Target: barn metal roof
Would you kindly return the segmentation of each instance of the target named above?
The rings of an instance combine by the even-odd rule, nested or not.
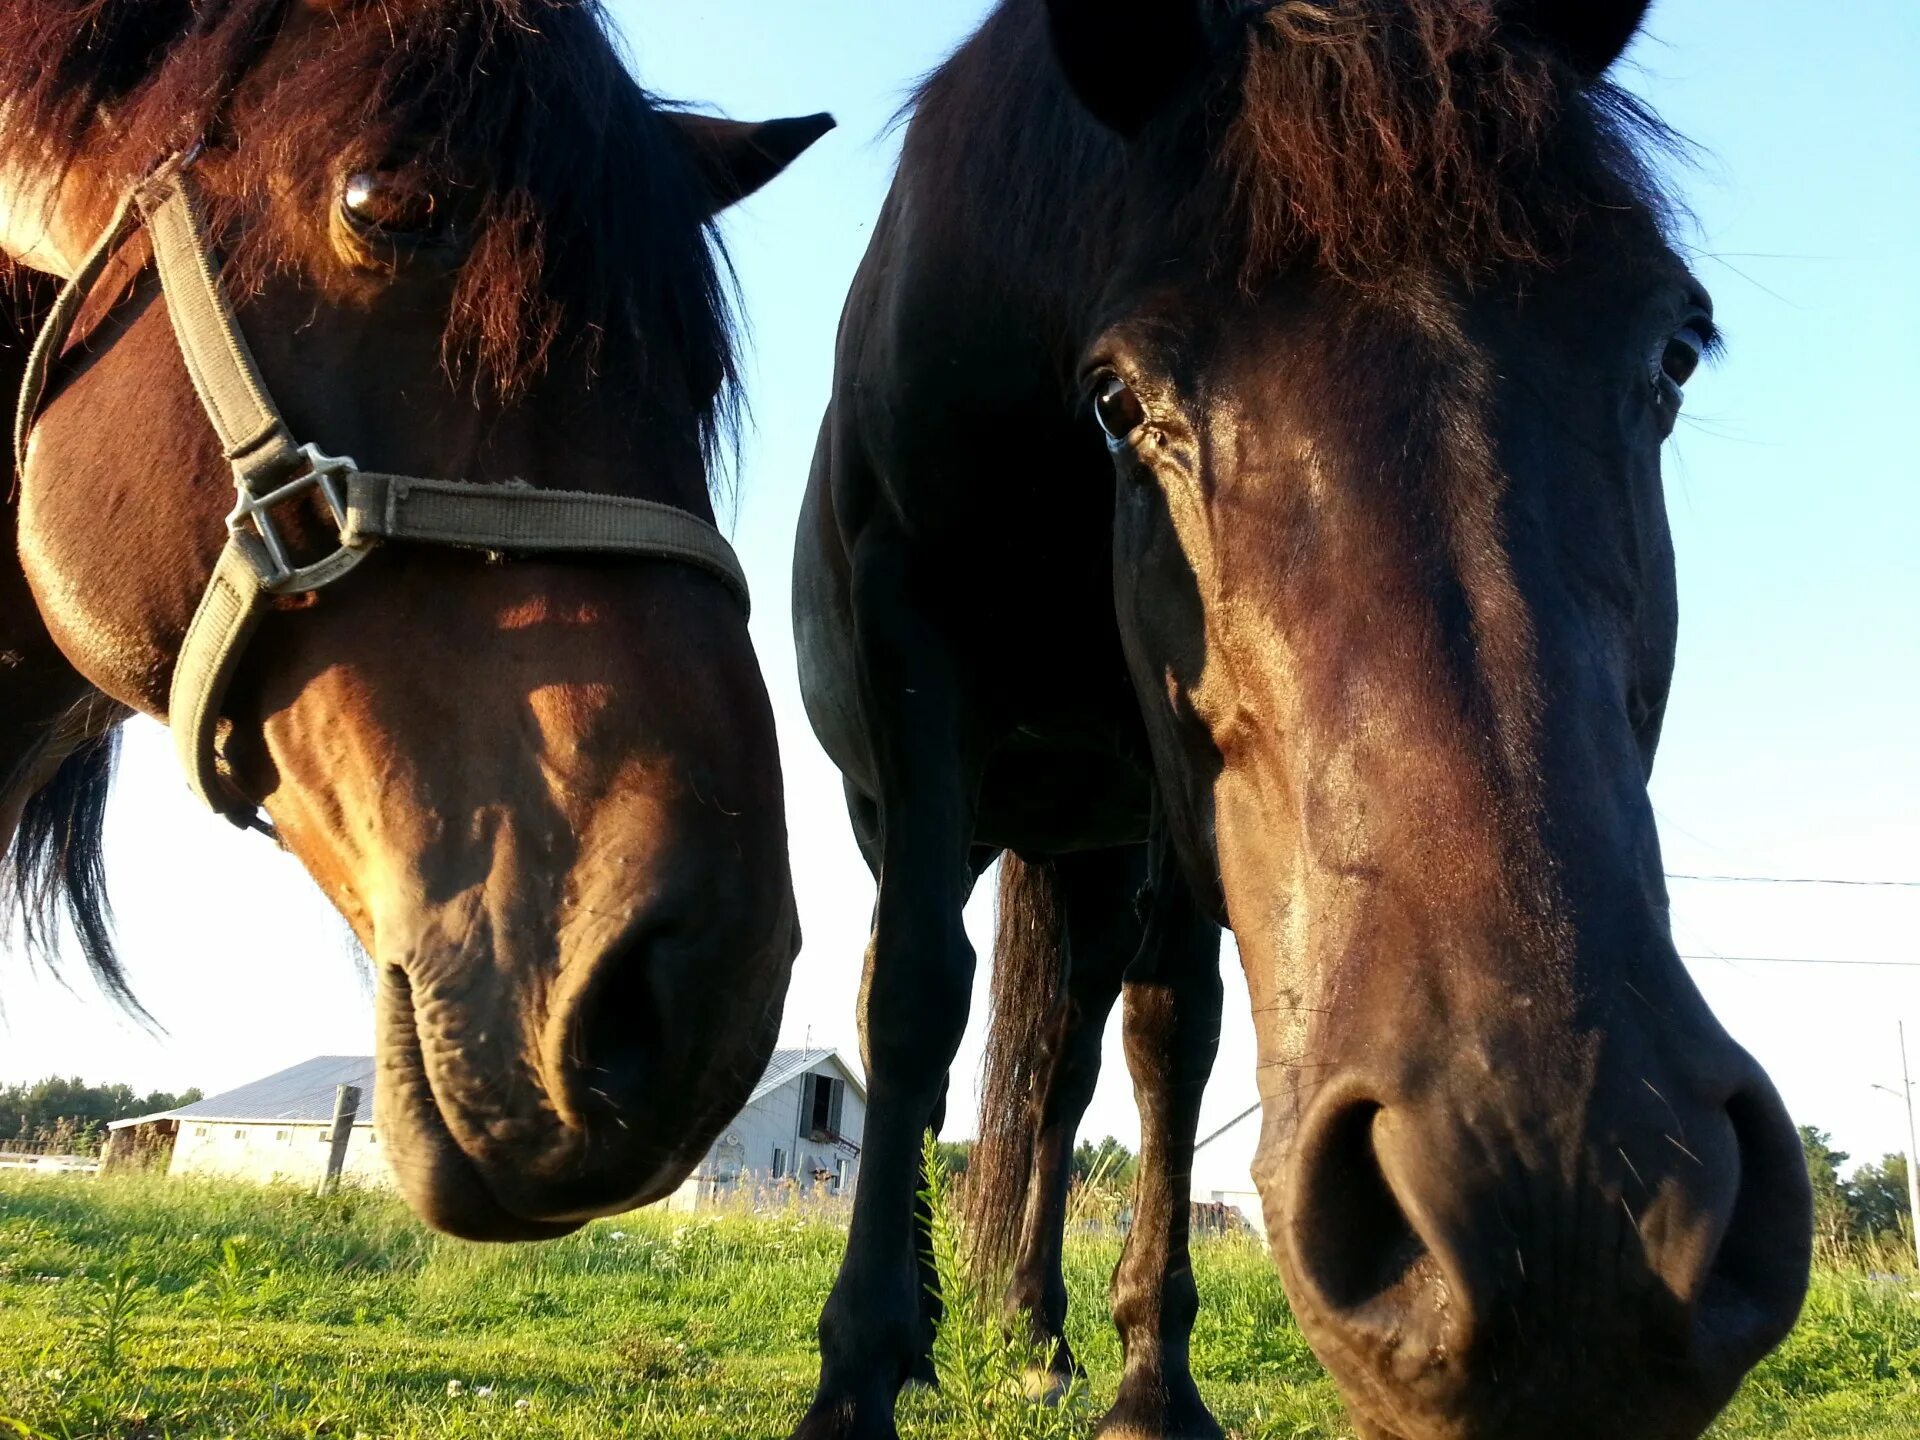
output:
[[[825,1061],[833,1062],[864,1103],[866,1095],[864,1084],[834,1049],[810,1048],[806,1049],[779,1049],[773,1053],[768,1068],[746,1103],[754,1103]]]
[[[166,1119],[235,1123],[268,1122],[326,1124],[332,1120],[336,1088],[343,1083],[360,1087],[363,1096],[357,1124],[372,1123],[375,1059],[371,1056],[319,1056],[237,1088],[170,1111],[115,1123],[111,1128]],[[825,1061],[833,1061],[864,1101],[865,1087],[834,1049],[777,1049],[748,1103],[758,1100]]]
[[[156,1116],[141,1117],[143,1122],[163,1118],[233,1122],[280,1122],[326,1124],[332,1120],[336,1088],[343,1083],[358,1086],[363,1092],[358,1124],[371,1124],[375,1063],[372,1056],[318,1056],[261,1079]]]

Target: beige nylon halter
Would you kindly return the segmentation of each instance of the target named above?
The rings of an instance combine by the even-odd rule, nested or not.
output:
[[[202,801],[241,827],[264,828],[256,807],[238,794],[221,765],[217,738],[222,704],[246,645],[276,597],[321,589],[352,571],[380,542],[399,541],[514,553],[608,554],[671,560],[701,568],[721,579],[747,608],[748,584],[732,547],[712,525],[687,511],[636,498],[375,474],[294,439],[273,403],[215,270],[211,246],[188,176],[192,153],[169,160],[129,191],[104,235],[58,296],[30,356],[15,421],[16,458],[24,474],[28,439],[48,383],[82,303],[122,241],[137,225],[147,227],[173,330],[192,382],[232,467],[238,500],[227,522],[229,538],[184,640],[171,685],[169,722],[191,787]],[[311,490],[320,491],[339,530],[339,550],[312,565],[294,566],[272,517],[275,509]]]

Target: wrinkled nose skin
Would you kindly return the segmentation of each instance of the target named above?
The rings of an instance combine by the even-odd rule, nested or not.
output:
[[[747,1098],[772,1050],[799,934],[790,903],[780,906],[647,908],[619,940],[553,967],[540,1005],[528,1001],[529,978],[470,962],[448,965],[443,947],[413,946],[407,962],[382,968],[380,1124],[402,1189],[418,1212],[438,1229],[474,1240],[538,1239],[564,1233],[586,1220],[653,1202],[672,1192]]]
[[[1805,1294],[1812,1200],[1795,1132],[1770,1082],[1716,1026],[1689,1046],[1683,1062],[1655,1063],[1654,1047],[1629,1028],[1615,1026],[1586,1054],[1547,1059],[1508,1038],[1467,1037],[1444,1063],[1400,1064],[1380,1075],[1353,1070],[1319,1088],[1280,1159],[1260,1175],[1276,1256],[1310,1342],[1343,1386],[1366,1440],[1692,1440],[1707,1427],[1751,1367],[1790,1330]],[[1573,1089],[1582,1103],[1556,1103]]]

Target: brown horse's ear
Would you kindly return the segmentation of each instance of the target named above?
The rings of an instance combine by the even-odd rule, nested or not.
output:
[[[666,117],[686,141],[710,193],[710,216],[753,194],[787,168],[802,153],[837,124],[829,113],[752,123],[685,113],[671,113]]]
[[[1134,136],[1206,67],[1210,56],[1209,36],[1199,0],[1046,0],[1056,59],[1070,88],[1095,118],[1125,138]]]
[[[1597,80],[1618,61],[1640,29],[1653,0],[1510,0],[1507,20],[1520,31],[1564,53],[1577,71],[1589,81]]]

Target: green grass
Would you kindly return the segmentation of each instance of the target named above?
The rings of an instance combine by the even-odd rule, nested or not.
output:
[[[632,1215],[543,1248],[487,1249],[428,1236],[392,1199],[351,1193],[328,1200],[241,1187],[0,1175],[0,1417],[0,1433],[82,1440],[161,1440],[166,1437],[560,1440],[632,1436],[717,1440],[783,1436],[804,1408],[814,1378],[813,1325],[839,1259],[844,1234],[824,1220]],[[1876,1282],[1861,1270],[1822,1272],[1800,1331],[1760,1370],[1715,1434],[1723,1440],[1911,1440],[1920,1429],[1920,1284]],[[1195,1258],[1204,1306],[1194,1348],[1201,1386],[1226,1426],[1243,1440],[1328,1440],[1348,1436],[1336,1396],[1292,1322],[1267,1257],[1252,1243],[1229,1239],[1203,1242]],[[993,1354],[949,1336],[943,1362],[986,1368],[941,1396],[911,1394],[902,1406],[905,1440],[958,1436],[1013,1440],[1084,1436],[1117,1380],[1120,1353],[1103,1302],[1117,1244],[1088,1238],[1069,1249],[1073,1344],[1090,1371],[1084,1397],[1063,1416],[1021,1413],[993,1389]]]

